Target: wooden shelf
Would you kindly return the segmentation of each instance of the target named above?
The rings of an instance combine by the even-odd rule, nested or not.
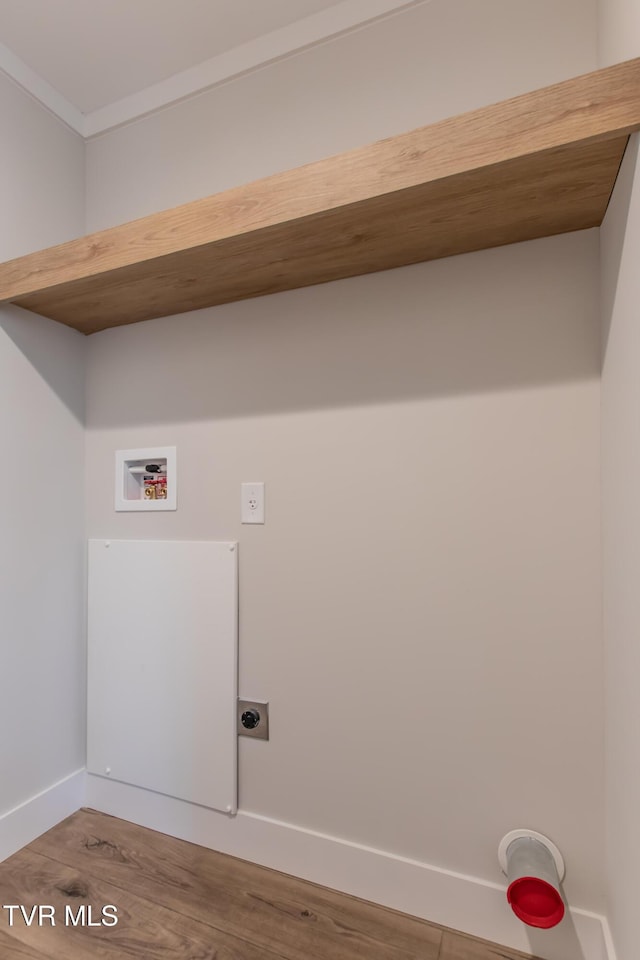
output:
[[[0,302],[11,302],[88,333],[114,326],[476,250],[591,227],[601,224],[629,135],[640,128],[640,59],[636,59],[182,206],[5,263],[0,266]]]

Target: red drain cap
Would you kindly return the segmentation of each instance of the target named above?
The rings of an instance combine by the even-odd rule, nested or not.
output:
[[[521,877],[511,883],[507,891],[507,898],[516,916],[525,923],[531,926],[546,929],[550,928],[558,924],[563,918],[565,910],[564,903],[558,890],[553,886],[544,880],[536,877]]]

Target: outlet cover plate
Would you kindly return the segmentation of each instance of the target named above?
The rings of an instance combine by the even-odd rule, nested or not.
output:
[[[265,520],[265,486],[264,482],[243,482],[241,485],[241,522],[244,524],[264,524]]]
[[[237,722],[238,735],[250,737],[258,739],[269,740],[269,703],[260,701],[246,700],[238,699]],[[254,710],[258,712],[260,716],[260,721],[257,726],[251,729],[247,729],[242,725],[241,718],[243,713],[249,710]]]

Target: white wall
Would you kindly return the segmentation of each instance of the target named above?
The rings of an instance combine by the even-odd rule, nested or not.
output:
[[[240,800],[244,809],[497,882],[496,847],[503,832],[523,824],[548,833],[562,846],[568,861],[567,893],[572,904],[598,910],[603,906],[603,778],[600,567],[598,237],[588,232],[422,265],[104,332],[89,339],[87,466],[89,537],[239,538],[241,545],[241,694],[271,700],[272,741],[241,743]],[[437,0],[96,139],[88,147],[88,228],[96,229],[595,68],[595,5],[589,1]],[[177,514],[114,514],[111,465],[115,448],[157,444],[178,445],[181,500]],[[261,479],[268,484],[265,528],[239,525],[239,483]]]
[[[640,702],[636,683],[640,672],[640,594],[636,585],[640,560],[640,509],[637,497],[640,486],[640,440],[637,429],[640,400],[640,186],[639,138],[637,134],[631,141],[601,233],[603,341],[602,386],[603,520],[604,544],[604,616],[606,687],[606,737],[607,865],[608,911],[619,960],[632,960],[637,954],[637,873],[640,860]],[[602,0],[600,12],[600,58],[603,65],[640,55],[640,7],[635,0]]]
[[[87,229],[97,230],[358,146],[586,72],[596,67],[595,0],[432,0],[423,5],[229,83],[91,141],[88,146],[87,187]]]
[[[0,308],[0,436],[2,440],[2,473],[0,481],[0,729],[0,816],[84,765],[83,538],[83,473],[84,339],[73,331],[15,308]],[[0,115],[2,119],[2,148],[0,152],[0,257],[4,260],[82,233],[84,213],[84,149],[82,141],[4,77],[0,75]]]
[[[605,66],[639,56],[640,40],[640,7],[635,0],[598,0],[597,19],[598,54],[599,66]]]

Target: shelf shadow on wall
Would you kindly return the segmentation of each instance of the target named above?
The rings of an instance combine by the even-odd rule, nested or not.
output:
[[[601,367],[598,310],[598,232],[586,231],[466,255],[112,329],[88,338],[87,425],[96,428],[200,421],[316,409],[357,406],[432,397],[491,392],[597,378]]]
[[[627,236],[627,227],[640,151],[640,135],[636,135],[631,141],[624,158],[603,227],[606,239],[602,246],[602,364],[604,369],[612,321],[618,293],[619,281]],[[633,246],[628,244],[625,249],[633,251]]]
[[[86,340],[74,331],[51,321],[12,305],[1,305],[0,310],[0,328],[54,393],[80,423],[84,425],[85,407],[85,370]]]

